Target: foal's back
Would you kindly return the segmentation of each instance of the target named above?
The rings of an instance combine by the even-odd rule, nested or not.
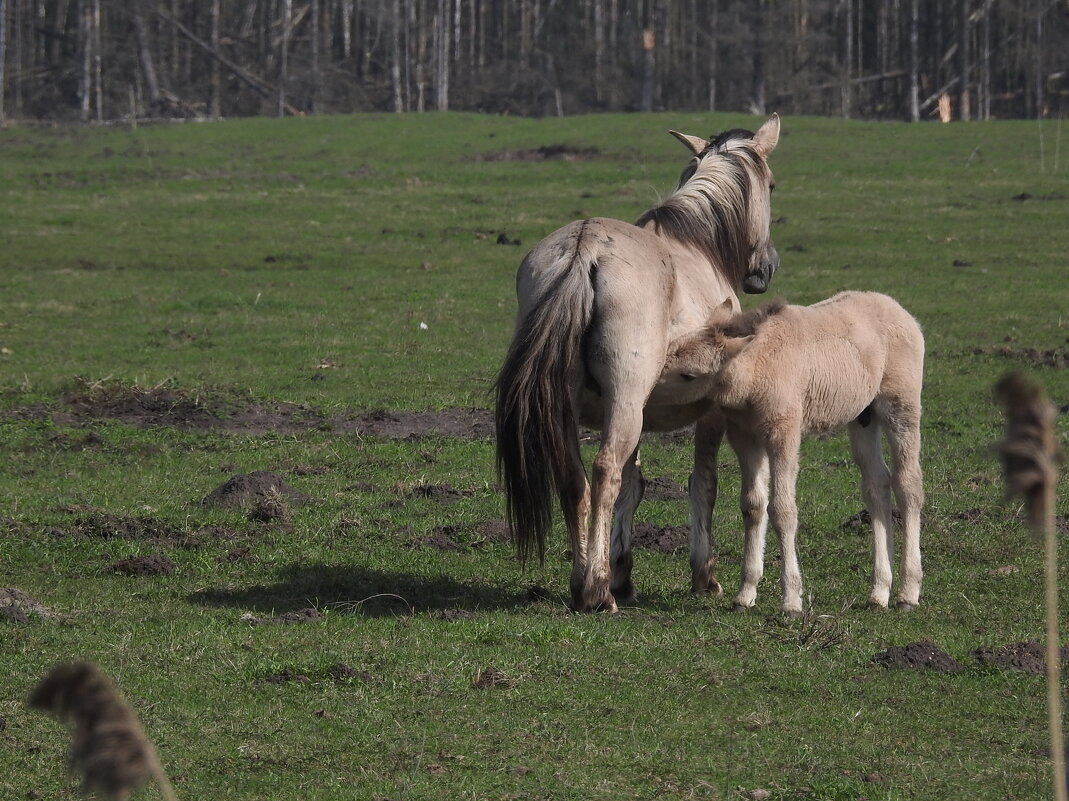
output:
[[[777,415],[789,407],[802,416],[802,433],[813,433],[838,427],[858,417],[870,404],[896,406],[905,403],[919,403],[924,351],[923,336],[915,319],[893,299],[878,292],[843,292],[811,306],[786,306],[760,322],[752,342],[728,363],[721,377],[726,407],[732,407],[732,396],[745,394],[755,413]]]

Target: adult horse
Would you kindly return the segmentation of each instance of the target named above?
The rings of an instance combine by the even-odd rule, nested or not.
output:
[[[775,114],[754,133],[734,128],[709,139],[671,132],[693,155],[674,192],[632,224],[603,217],[576,221],[547,236],[526,255],[517,274],[518,317],[515,334],[496,382],[497,466],[505,488],[507,517],[521,560],[535,548],[541,560],[552,519],[553,493],[558,496],[568,531],[573,561],[570,584],[576,611],[617,610],[617,604],[633,601],[631,542],[633,516],[644,488],[637,455],[641,431],[670,431],[695,423],[695,465],[689,482],[692,591],[721,593],[710,544],[710,523],[716,492],[716,458],[724,432],[723,417],[708,398],[677,398],[670,387],[657,387],[670,342],[701,329],[726,300],[739,311],[738,290],[765,292],[779,261],[770,236],[770,194],[775,185],[766,159],[778,142],[780,122]],[[578,444],[578,425],[601,429],[602,437],[589,484]]]

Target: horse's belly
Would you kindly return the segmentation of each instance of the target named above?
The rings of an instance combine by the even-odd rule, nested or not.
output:
[[[688,402],[669,404],[658,404],[648,403],[643,411],[643,431],[666,432],[678,430],[693,424],[710,410],[714,404],[706,398],[702,397]],[[579,406],[579,421],[583,426],[601,431],[604,421],[604,405],[601,397],[594,392],[584,391],[581,396]]]

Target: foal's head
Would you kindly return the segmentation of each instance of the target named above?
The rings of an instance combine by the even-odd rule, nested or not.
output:
[[[779,141],[780,118],[774,113],[755,133],[740,129],[725,131],[708,140],[674,131],[670,132],[691,151],[693,157],[681,175],[676,191],[663,205],[668,206],[673,200],[697,213],[703,202],[714,234],[714,243],[722,252],[718,254],[744,291],[752,294],[765,292],[779,264],[779,258],[770,233],[771,216],[770,197],[776,183],[766,160]]]

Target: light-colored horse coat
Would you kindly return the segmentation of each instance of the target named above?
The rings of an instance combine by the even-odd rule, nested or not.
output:
[[[520,555],[525,558],[533,548],[542,557],[556,493],[568,528],[573,561],[571,590],[576,610],[612,610],[635,595],[630,576],[633,515],[644,488],[637,458],[641,430],[672,430],[696,423],[695,468],[690,483],[692,588],[720,593],[710,554],[709,526],[716,489],[716,456],[723,434],[723,422],[709,398],[680,401],[671,390],[657,387],[670,341],[702,329],[713,310],[726,301],[737,310],[737,290],[764,291],[779,262],[769,234],[772,176],[765,160],[779,139],[779,119],[775,114],[755,133],[735,129],[708,140],[671,132],[693,153],[675,191],[633,224],[599,217],[573,222],[542,240],[524,259],[517,274],[518,318],[514,337],[497,381],[496,422],[498,468],[505,488],[508,520]],[[599,428],[603,434],[589,485],[578,447],[578,424]]]
[[[693,397],[706,397],[720,405],[727,420],[727,436],[739,459],[742,477],[741,507],[746,529],[741,586],[734,603],[738,609],[753,607],[762,572],[768,517],[779,537],[782,553],[782,610],[793,615],[802,612],[802,588],[795,541],[798,523],[795,493],[801,437],[847,426],[854,459],[860,469],[862,497],[872,520],[874,565],[870,604],[886,608],[890,599],[894,550],[891,497],[893,485],[903,523],[903,544],[898,606],[909,610],[918,604],[921,590],[920,513],[924,498],[919,458],[924,339],[918,323],[892,298],[872,292],[844,292],[809,307],[772,304],[756,312],[735,316],[726,307],[715,315],[709,328],[672,343],[661,383]],[[880,430],[886,434],[893,466],[889,472],[881,451]]]

